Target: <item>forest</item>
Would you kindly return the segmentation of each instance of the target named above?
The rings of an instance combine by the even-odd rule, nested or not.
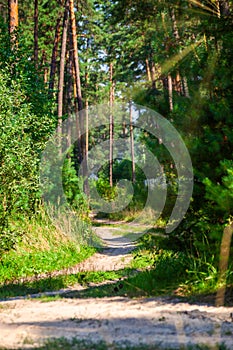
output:
[[[217,306],[232,305],[233,299],[233,99],[233,1],[221,0],[124,0],[76,0],[0,0],[0,258],[0,298],[61,289],[77,282],[100,281],[111,279],[105,272],[72,276],[65,275],[52,279],[51,273],[77,264],[101,249],[92,228],[103,220],[118,224],[118,228],[127,227],[127,234],[132,233],[137,225],[139,232],[134,258],[134,265],[119,274],[112,272],[114,278],[127,275],[128,283],[123,295],[148,296],[174,294],[201,300],[214,299]],[[185,156],[178,147],[173,153],[166,143],[167,135],[157,136],[150,124],[150,117],[167,130],[177,130],[170,138],[178,137],[187,153],[190,167],[185,174],[179,164]],[[179,197],[181,177],[189,172],[193,178],[189,194],[176,225],[170,230],[166,228],[176,203]],[[66,204],[59,203],[57,178],[60,170]],[[50,153],[49,162],[42,165],[44,184],[41,188],[41,166],[47,148]],[[148,203],[148,192],[152,197],[162,195],[162,199],[153,204]],[[122,180],[129,182],[132,193],[128,194]],[[129,270],[137,268],[142,272],[132,277]],[[27,280],[43,273],[47,276],[43,279]],[[121,146],[127,143],[127,156],[123,156]],[[118,197],[124,205],[117,207]],[[91,199],[91,193],[98,193],[97,197]],[[135,224],[142,211],[141,221]],[[102,200],[109,205],[101,207]],[[151,158],[156,159],[154,169]],[[154,179],[156,189],[150,185]],[[91,170],[87,172],[92,160]]]

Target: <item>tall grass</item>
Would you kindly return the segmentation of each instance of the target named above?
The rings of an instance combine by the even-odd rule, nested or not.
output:
[[[23,234],[21,240],[15,245],[14,249],[4,252],[0,258],[0,284],[9,283],[23,278],[53,271],[73,266],[90,256],[96,251],[96,248],[88,245],[88,240],[94,241],[95,237],[88,223],[83,223],[77,220],[75,228],[68,216],[61,215],[54,224],[43,210],[40,210],[38,214],[30,218],[24,218],[21,224]],[[72,230],[72,236],[71,234],[69,230]]]

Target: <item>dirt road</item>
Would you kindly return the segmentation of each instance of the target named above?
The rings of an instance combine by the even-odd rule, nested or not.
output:
[[[179,349],[181,345],[196,344],[214,345],[214,349],[219,349],[218,344],[225,343],[228,349],[233,349],[233,323],[230,314],[233,313],[233,308],[222,307],[218,308],[206,305],[193,305],[169,298],[131,299],[124,297],[91,298],[81,299],[76,298],[72,299],[67,297],[63,299],[49,302],[43,302],[39,300],[13,300],[0,302],[0,346],[10,349],[20,349],[35,348],[47,339],[64,337],[68,339],[76,338],[96,341],[103,340],[110,344],[120,343],[147,344],[149,350],[151,344],[157,344],[161,348]],[[98,228],[99,233],[108,247],[103,253],[92,257],[82,264],[81,268],[95,270],[104,268],[109,270],[121,268],[130,261],[130,251],[135,246],[125,237],[115,236],[113,230]]]

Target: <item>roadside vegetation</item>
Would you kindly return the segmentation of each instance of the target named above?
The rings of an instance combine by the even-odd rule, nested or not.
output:
[[[161,347],[156,345],[150,345],[140,344],[136,346],[131,345],[127,343],[115,344],[110,345],[105,342],[93,343],[85,341],[80,341],[76,339],[69,341],[62,338],[52,339],[48,341],[42,346],[36,348],[39,350],[55,350],[59,349],[74,350],[129,350],[161,350]],[[176,346],[176,350],[212,350],[216,349],[216,346],[214,347],[203,345],[204,346],[198,345],[190,345],[186,346],[182,346],[178,349]],[[223,344],[219,344],[217,348],[219,350],[227,350],[227,347]],[[174,350],[174,347],[164,347],[163,350]],[[30,339],[28,339],[28,344],[30,347]],[[0,350],[4,350],[6,349],[0,348]],[[27,349],[31,349],[28,346]],[[17,349],[20,350],[22,349]]]

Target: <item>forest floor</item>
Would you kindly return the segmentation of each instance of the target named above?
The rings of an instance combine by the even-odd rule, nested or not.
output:
[[[120,296],[97,298],[81,298],[72,296],[72,292],[82,290],[87,287],[76,285],[65,291],[64,297],[60,291],[61,298],[53,301],[38,299],[15,298],[10,300],[0,301],[0,348],[13,349],[32,349],[42,345],[47,340],[53,338],[64,338],[70,340],[74,338],[82,339],[97,343],[102,340],[109,345],[108,349],[115,349],[114,344],[128,344],[135,345],[146,344],[150,350],[155,345],[162,349],[175,349],[194,344],[212,346],[215,350],[219,348],[218,344],[224,343],[228,349],[233,349],[233,324],[232,319],[233,307],[216,307],[205,304],[183,302],[178,298],[164,297],[132,299]],[[131,252],[135,247],[131,236],[119,234],[117,227],[95,227],[97,233],[102,239],[105,244],[105,248],[71,270],[70,273],[80,271],[117,270],[127,266],[132,258]]]

